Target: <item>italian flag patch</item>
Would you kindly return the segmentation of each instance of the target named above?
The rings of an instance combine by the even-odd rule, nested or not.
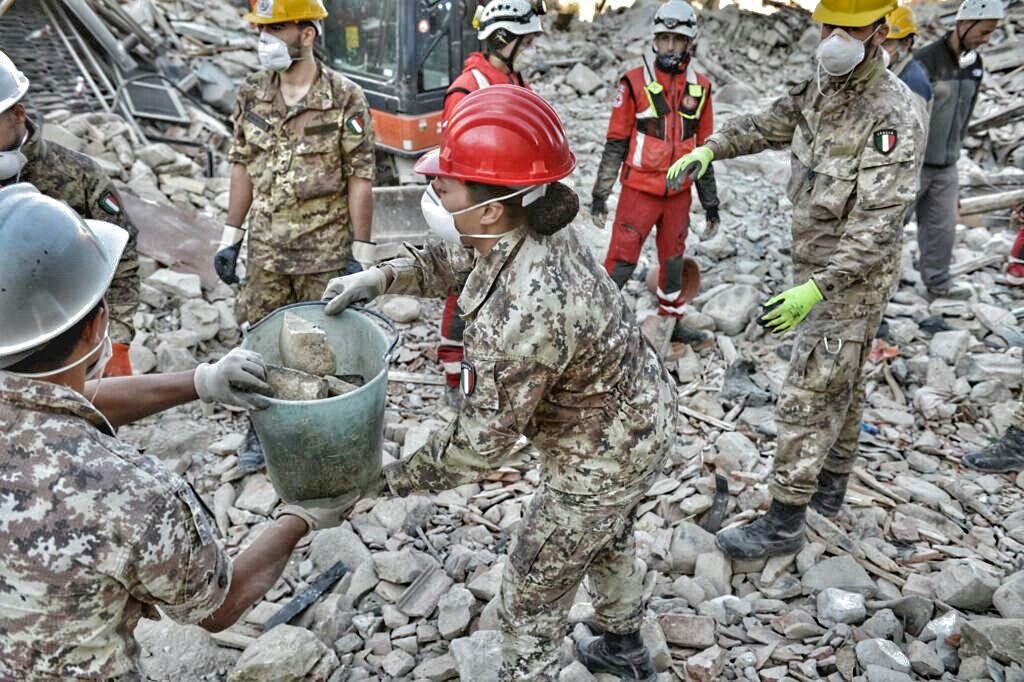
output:
[[[460,390],[464,396],[470,396],[475,392],[477,376],[475,368],[470,362],[464,361],[461,363],[460,380]]]
[[[364,131],[364,123],[361,115],[356,115],[349,118],[346,123],[346,126],[349,131],[355,134],[362,134]]]
[[[117,216],[121,214],[122,210],[117,198],[111,191],[106,191],[99,198],[98,203],[101,209],[109,215],[113,216]]]
[[[884,154],[889,154],[895,147],[897,143],[897,132],[893,129],[885,129],[874,132],[874,145],[877,150]]]

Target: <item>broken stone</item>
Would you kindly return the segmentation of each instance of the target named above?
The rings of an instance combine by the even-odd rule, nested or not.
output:
[[[716,551],[714,535],[708,532],[695,523],[687,522],[682,522],[674,528],[670,549],[671,562],[673,571],[692,576],[695,570],[697,557],[703,554]]]
[[[441,595],[445,594],[454,582],[440,567],[423,572],[409,587],[402,595],[397,605],[403,612],[412,617],[425,618],[432,614],[436,608]]]
[[[241,493],[235,502],[235,507],[263,516],[269,516],[280,500],[278,495],[269,479],[264,474],[255,474],[247,478]]]
[[[732,576],[732,564],[730,559],[723,553],[717,550],[698,555],[695,567],[695,579],[706,579],[714,588],[717,596],[730,593],[730,583]]]
[[[672,613],[667,613],[659,616],[658,621],[667,642],[686,648],[704,649],[715,644],[715,622],[713,618],[706,616]]]
[[[392,296],[381,305],[381,312],[392,320],[397,323],[406,324],[414,322],[421,316],[421,309],[419,301],[414,298],[406,296]]]
[[[479,630],[471,636],[458,639],[451,642],[450,651],[456,663],[458,669],[459,679],[483,682],[497,682],[502,659],[502,637],[500,632],[493,630]]]
[[[395,649],[385,657],[381,664],[382,669],[390,676],[397,679],[406,675],[414,669],[416,665],[415,658],[408,653],[399,649]]]
[[[1004,618],[1014,618],[1024,616],[1024,572],[1018,572],[1005,580],[994,593],[992,601],[995,607]]]
[[[279,625],[261,636],[245,649],[228,678],[232,682],[269,682],[273,680],[298,680],[314,669],[321,658],[330,651],[313,633],[306,629],[287,625]]]
[[[279,337],[279,347],[284,367],[318,377],[334,375],[337,370],[337,361],[335,353],[330,344],[326,333],[315,324],[292,312],[284,312]]]
[[[813,592],[830,588],[836,588],[849,592],[853,592],[867,596],[873,595],[877,590],[876,586],[863,567],[858,564],[854,558],[848,555],[844,555],[826,559],[816,564],[806,571],[802,578],[804,587]]]
[[[602,78],[584,63],[580,62],[575,64],[566,77],[566,83],[581,95],[588,95],[594,92],[600,88],[605,84],[605,79]]]
[[[981,656],[993,658],[1006,665],[1014,663],[1024,666],[1024,618],[985,618],[962,622],[961,631],[960,657],[964,658],[972,656]]]
[[[939,332],[934,335],[929,346],[929,351],[932,356],[940,358],[951,365],[955,365],[966,353],[972,338],[971,333],[965,330],[956,330]]]
[[[187,300],[180,308],[181,324],[182,329],[194,332],[200,341],[208,341],[216,337],[220,330],[220,313],[216,307],[199,298]]]
[[[328,385],[323,379],[300,371],[267,364],[267,381],[271,390],[271,396],[277,399],[287,401],[310,401],[328,398]]]
[[[927,677],[937,677],[945,671],[945,667],[942,659],[933,647],[924,642],[916,640],[910,643],[908,654],[908,658],[915,673]]]
[[[751,613],[752,608],[749,602],[731,595],[724,595],[701,603],[697,611],[702,615],[711,616],[720,625],[728,626],[740,623],[744,617]]]
[[[990,608],[993,603],[993,596],[1000,583],[997,577],[980,568],[973,562],[948,561],[932,582],[935,597],[954,607],[982,612]]]
[[[464,634],[472,618],[472,610],[476,603],[474,595],[468,590],[456,584],[439,601],[438,629],[444,639],[451,640]]]
[[[729,287],[711,297],[700,311],[714,319],[717,330],[729,335],[737,335],[744,330],[763,298],[759,290],[749,285],[738,285]]]
[[[818,620],[824,625],[831,626],[839,623],[854,624],[862,622],[866,616],[865,600],[863,594],[849,592],[834,588],[826,588],[819,593],[817,597]]]
[[[857,659],[862,667],[873,665],[903,673],[909,673],[911,669],[910,661],[894,642],[881,639],[867,639],[857,643],[855,648]]]
[[[725,664],[726,652],[718,646],[713,646],[687,659],[684,667],[688,679],[694,682],[714,682],[719,680]]]
[[[146,283],[156,289],[170,295],[183,299],[195,299],[200,298],[202,294],[201,281],[199,276],[195,274],[178,272],[168,269],[160,269],[146,279]]]

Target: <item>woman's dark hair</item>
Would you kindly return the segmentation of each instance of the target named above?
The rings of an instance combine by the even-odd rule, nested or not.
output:
[[[573,190],[561,182],[548,184],[545,195],[527,206],[522,206],[522,194],[501,201],[509,215],[510,221],[516,223],[525,222],[532,231],[543,236],[555,234],[573,221],[579,210],[579,198]],[[485,202],[511,193],[521,188],[499,186],[470,182],[466,182],[467,188],[473,204]]]
[[[102,299],[90,312],[70,328],[47,343],[39,350],[5,370],[13,372],[32,373],[49,371],[57,368],[68,359],[82,335],[87,325],[93,321],[104,305]]]

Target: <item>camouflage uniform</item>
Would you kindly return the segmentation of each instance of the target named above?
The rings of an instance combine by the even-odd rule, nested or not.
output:
[[[488,255],[434,241],[389,264],[398,275],[387,293],[442,297],[457,291],[466,322],[461,414],[408,459],[385,468],[385,478],[393,494],[402,495],[418,489],[441,490],[476,481],[502,464],[522,434],[542,453],[541,484],[527,510],[506,564],[502,587],[501,620],[505,637],[502,679],[533,680],[552,678],[557,672],[557,652],[567,628],[567,613],[581,579],[588,574],[599,624],[621,635],[640,628],[643,567],[634,554],[633,512],[675,439],[676,403],[674,386],[652,349],[642,339],[635,321],[614,285],[570,227],[548,237],[540,237],[521,229],[501,239]]]
[[[29,137],[20,151],[29,159],[18,178],[12,178],[8,184],[18,181],[32,183],[42,193],[64,202],[86,219],[100,220],[116,224],[128,231],[130,235],[106,299],[110,309],[110,334],[113,342],[126,344],[130,343],[134,334],[133,319],[139,299],[138,257],[136,252],[137,230],[125,212],[118,192],[105,172],[89,157],[44,139],[39,128],[28,121]]]
[[[103,416],[77,392],[65,387],[0,372],[0,517],[0,679],[29,679],[73,677],[143,679],[138,663],[139,648],[132,635],[140,616],[155,617],[154,606],[176,621],[194,623],[204,619],[221,605],[228,591],[232,564],[216,541],[210,520],[188,482],[165,469],[159,462],[116,440]]]
[[[238,319],[255,322],[282,305],[319,298],[330,278],[342,275],[351,257],[352,233],[348,207],[347,178],[356,177],[372,181],[375,176],[374,138],[368,103],[360,87],[344,76],[318,63],[319,74],[303,100],[292,108],[286,105],[279,91],[280,77],[276,72],[262,71],[248,77],[239,90],[233,117],[235,134],[229,160],[246,167],[253,183],[253,202],[249,212],[247,280],[240,293]]]
[[[770,491],[775,499],[788,504],[806,504],[816,489],[816,478],[822,467],[839,474],[852,472],[857,452],[864,393],[862,370],[900,263],[902,215],[917,193],[917,164],[924,144],[924,124],[906,86],[877,57],[856,68],[844,90],[824,98],[812,81],[798,86],[764,112],[736,118],[709,139],[719,147],[715,159],[726,159],[772,148],[791,147],[791,177],[786,191],[793,205],[792,246],[795,283],[813,278],[824,297],[797,329],[791,363],[776,410],[779,436]]]

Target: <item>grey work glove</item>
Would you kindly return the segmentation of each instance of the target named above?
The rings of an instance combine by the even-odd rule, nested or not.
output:
[[[352,492],[333,498],[323,498],[301,501],[284,505],[275,516],[292,515],[302,519],[306,522],[309,530],[317,530],[337,527],[347,518],[348,514],[360,497],[359,492]]]
[[[332,279],[329,283],[322,298],[329,301],[325,308],[325,314],[330,315],[337,315],[354,303],[370,301],[384,293],[387,287],[387,278],[385,272],[380,268],[375,267],[365,271]]]
[[[374,266],[378,260],[376,254],[376,244],[373,242],[358,240],[354,240],[352,247],[352,258],[361,266],[363,270],[368,270]]]
[[[269,385],[265,382],[266,370],[262,356],[255,352],[236,348],[219,360],[211,364],[202,364],[196,368],[194,376],[194,385],[199,398],[205,402],[215,402],[248,409],[263,409],[269,404],[264,397],[253,392],[262,390],[269,393]]]

